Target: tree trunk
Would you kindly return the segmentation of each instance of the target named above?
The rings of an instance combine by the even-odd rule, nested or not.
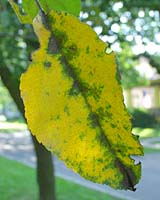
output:
[[[40,200],[55,200],[54,182],[53,171],[52,157],[50,152],[42,145],[39,144],[34,136],[32,136],[32,138],[34,145],[35,150],[37,159],[37,179],[39,186],[39,192]]]
[[[45,148],[42,144],[39,144],[35,137],[31,134],[37,159],[37,179],[39,187],[39,200],[55,200],[55,196],[54,177],[54,171],[52,157],[51,153],[47,150]],[[17,106],[17,107],[22,114],[25,120],[24,113],[24,106],[22,101],[20,97],[19,84],[19,79],[20,77],[15,78],[6,66],[4,67],[0,66],[0,76],[2,80],[3,83],[8,90],[10,94]]]

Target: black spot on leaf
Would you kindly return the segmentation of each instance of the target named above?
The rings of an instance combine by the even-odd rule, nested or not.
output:
[[[51,62],[46,61],[43,63],[46,68],[52,67],[51,66]]]

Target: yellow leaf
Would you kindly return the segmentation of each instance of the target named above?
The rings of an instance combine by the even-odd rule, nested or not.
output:
[[[30,65],[26,73],[22,74],[20,87],[22,96],[25,106],[25,113],[29,127],[34,135],[37,137],[38,141],[43,143],[47,148],[53,152],[72,169],[91,181],[109,185],[114,188],[134,190],[134,185],[137,184],[140,178],[141,164],[134,164],[134,160],[129,157],[132,155],[143,155],[143,150],[136,136],[132,135],[130,118],[124,105],[123,100],[122,90],[117,78],[117,71],[114,53],[108,54],[105,53],[107,46],[101,41],[93,30],[87,25],[79,21],[77,18],[62,12],[51,11],[48,15],[49,29],[44,25],[40,16],[36,17],[33,23],[34,28],[40,42],[40,48],[32,54],[33,61]]]

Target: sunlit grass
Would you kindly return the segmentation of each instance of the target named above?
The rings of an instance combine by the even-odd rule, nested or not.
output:
[[[1,157],[0,158],[0,199],[3,200],[37,200],[38,198],[38,190],[36,180],[36,173],[35,169],[32,168],[19,163],[13,160],[9,160],[5,158]],[[69,181],[67,181],[61,178],[56,177],[56,192],[57,200],[121,200],[104,193],[92,190],[82,186]]]

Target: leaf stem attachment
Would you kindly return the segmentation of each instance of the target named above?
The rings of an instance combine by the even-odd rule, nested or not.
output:
[[[38,0],[35,0],[35,2],[40,12],[40,14],[42,18],[42,22],[48,30],[49,28],[49,26],[47,16],[45,13]]]

